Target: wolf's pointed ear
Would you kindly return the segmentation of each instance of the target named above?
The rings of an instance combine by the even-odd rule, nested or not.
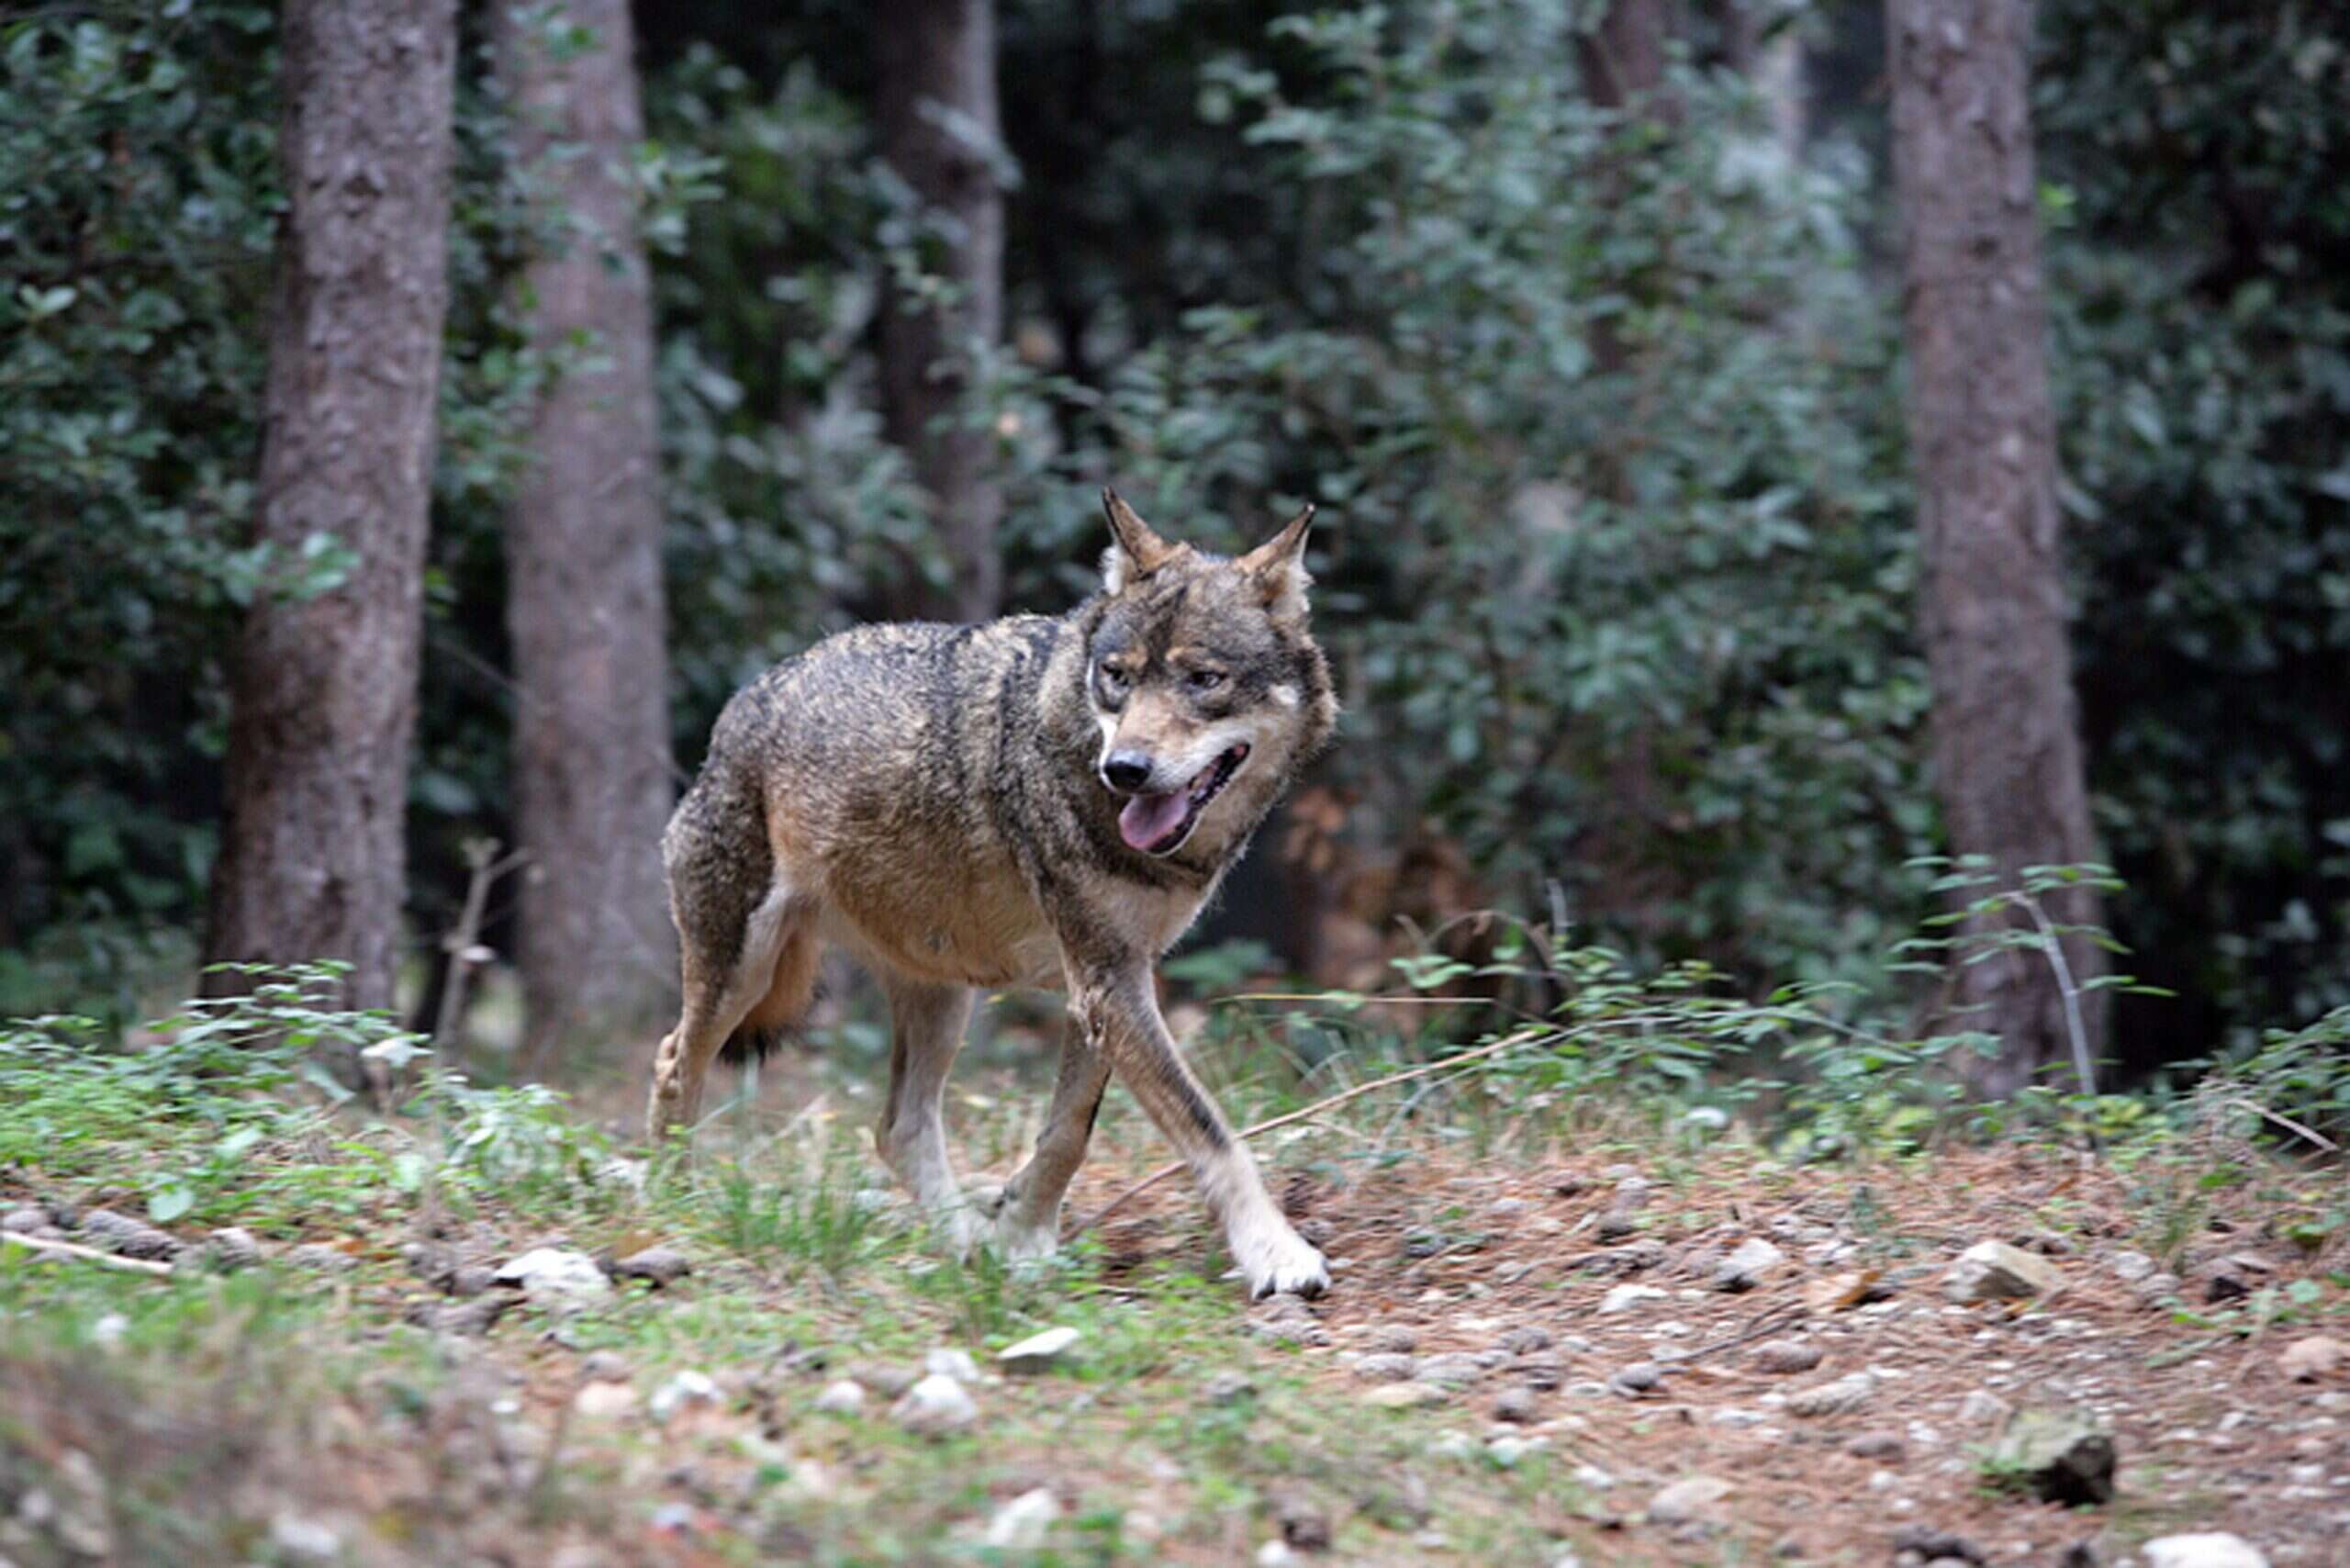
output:
[[[1239,557],[1237,564],[1257,583],[1269,610],[1276,620],[1302,621],[1306,613],[1306,590],[1312,581],[1304,567],[1304,549],[1315,507],[1310,503],[1272,539]]]
[[[1104,487],[1102,502],[1115,542],[1104,554],[1102,564],[1105,590],[1114,596],[1129,584],[1151,574],[1174,554],[1177,548],[1158,535],[1113,489]]]

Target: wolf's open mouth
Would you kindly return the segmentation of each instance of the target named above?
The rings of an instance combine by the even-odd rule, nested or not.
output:
[[[1249,754],[1249,746],[1241,743],[1224,752],[1180,790],[1160,794],[1144,794],[1132,797],[1119,812],[1121,836],[1129,846],[1154,856],[1170,855],[1186,841],[1204,809],[1229,783]]]

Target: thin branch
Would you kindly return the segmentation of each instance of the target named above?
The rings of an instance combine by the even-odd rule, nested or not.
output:
[[[2342,1151],[2339,1145],[2297,1121],[2269,1110],[2246,1098],[2232,1097],[2225,1103],[2251,1112],[2307,1139],[2328,1152],[2338,1153]]]
[[[2042,909],[2036,897],[2024,893],[2017,898],[2030,915],[2044,942],[2043,948],[2059,985],[2078,1084],[2084,1095],[2095,1096],[2096,1092],[2084,1019],[2079,1002],[2080,993],[2062,948],[2062,940]]]
[[[171,1264],[128,1258],[79,1244],[58,1239],[46,1238],[14,1231],[0,1233],[0,1244],[12,1244],[94,1263],[103,1267],[162,1277],[172,1277],[176,1271]]]
[[[1307,1106],[1245,1128],[1237,1136],[1244,1140],[1304,1120],[1375,1090],[1447,1071],[1544,1037],[1551,1031],[1528,1029],[1467,1052],[1355,1086]],[[1124,1191],[1091,1215],[1079,1221],[1069,1234],[1074,1237],[1094,1226],[1136,1197],[1186,1169],[1182,1160],[1166,1165]]]

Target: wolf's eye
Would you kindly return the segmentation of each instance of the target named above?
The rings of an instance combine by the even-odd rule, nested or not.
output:
[[[1121,699],[1126,694],[1131,683],[1129,676],[1123,670],[1103,665],[1097,666],[1097,678],[1103,695],[1111,700]]]
[[[1205,693],[1214,691],[1223,686],[1227,678],[1225,673],[1219,670],[1203,668],[1191,671],[1186,678],[1186,684],[1189,689],[1195,693]]]

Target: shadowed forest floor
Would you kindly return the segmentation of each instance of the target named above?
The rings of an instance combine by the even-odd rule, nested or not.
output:
[[[706,1128],[692,1165],[632,1187],[626,1169],[560,1188],[391,1197],[333,1183],[334,1148],[254,1147],[238,1193],[163,1230],[180,1244],[168,1279],[0,1249],[0,1553],[17,1562],[882,1563],[1343,1562],[1887,1564],[1907,1541],[1981,1563],[2117,1563],[2150,1536],[2232,1529],[2286,1564],[2350,1558],[2350,1383],[2341,1369],[2292,1382],[2279,1359],[2296,1343],[2339,1331],[2346,1306],[2338,1180],[2263,1163],[2247,1150],[2179,1147],[2114,1158],[2026,1144],[1833,1167],[1788,1166],[1738,1140],[1516,1119],[1477,1144],[1332,1116],[1265,1151],[1277,1193],[1337,1267],[1329,1297],[1248,1306],[1187,1187],[1169,1182],[1124,1207],[1042,1275],[938,1260],[862,1147],[865,1112],[837,1081]],[[2013,1410],[2084,1409],[2112,1437],[2120,1490],[2104,1506],[2066,1507],[2014,1495],[1991,1449]],[[90,1212],[140,1213],[121,1177],[64,1178],[26,1163],[0,1170],[0,1221],[103,1247],[172,1252]],[[493,1270],[539,1247],[619,1260],[661,1247],[691,1270],[664,1284],[624,1277],[576,1299],[490,1283]],[[956,1106],[964,1158],[1009,1171],[1042,1100],[982,1072]],[[2020,1246],[2054,1271],[2035,1299],[1956,1304],[1947,1286],[1956,1255],[1985,1239]],[[1161,1157],[1131,1109],[1117,1102],[1069,1213],[1089,1215]],[[952,1376],[976,1412],[942,1434],[911,1431],[900,1397],[929,1370]],[[1060,1324],[1080,1338],[1042,1374],[1002,1376],[998,1350]],[[208,1230],[249,1229],[260,1259],[229,1258]],[[364,1150],[374,1133],[341,1122],[312,1136]]]

